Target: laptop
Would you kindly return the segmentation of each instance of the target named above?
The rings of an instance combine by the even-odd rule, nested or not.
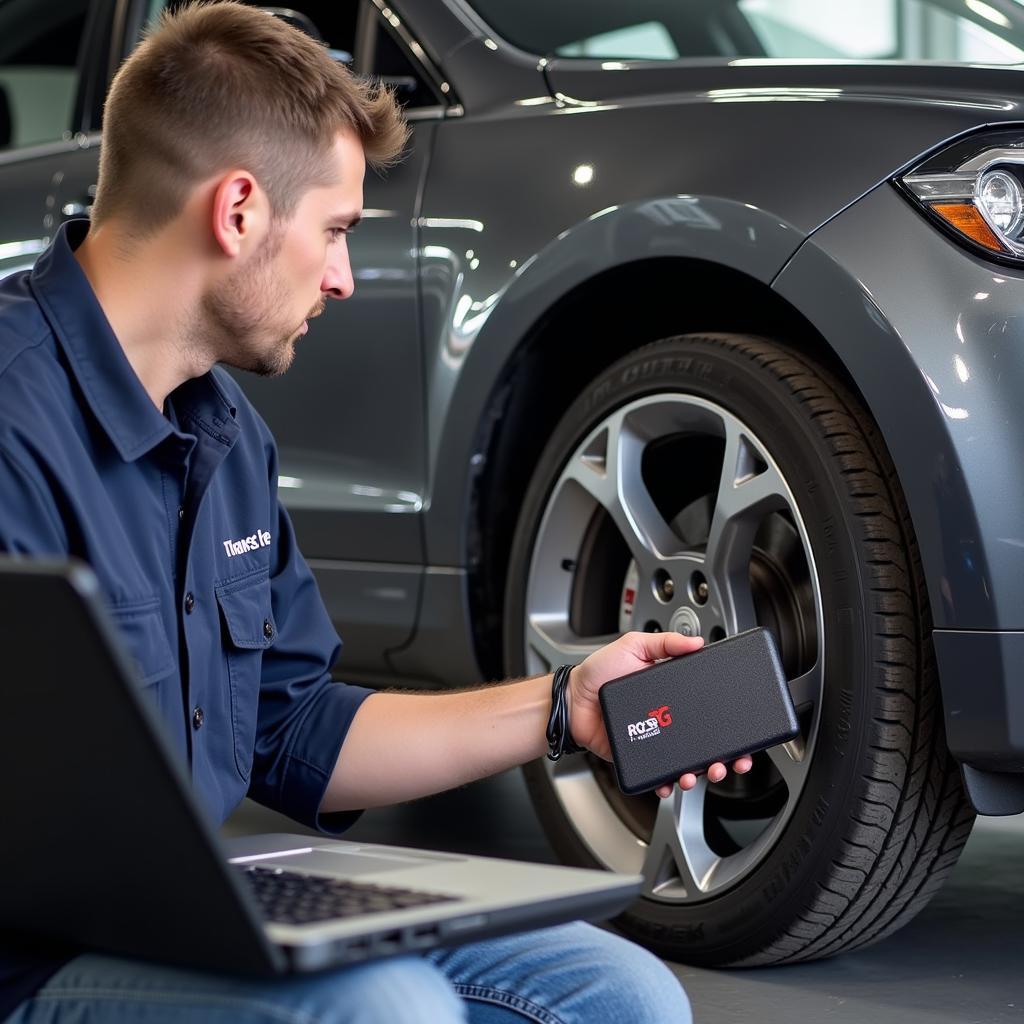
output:
[[[602,919],[623,910],[638,893],[642,878],[605,872],[284,834],[221,838],[200,811],[179,758],[162,734],[156,710],[149,707],[105,609],[96,577],[83,563],[0,559],[0,878],[0,930],[8,946],[18,937],[225,972],[262,976],[309,971],[579,919]]]

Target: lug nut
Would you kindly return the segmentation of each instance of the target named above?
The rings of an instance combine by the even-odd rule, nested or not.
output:
[[[675,590],[674,582],[666,570],[662,568],[658,568],[654,574],[652,585],[654,594],[657,599],[664,604],[668,604],[672,600]]]
[[[695,571],[690,578],[688,586],[688,591],[690,599],[694,604],[703,606],[707,601],[710,591],[709,585],[703,573],[699,571]]]

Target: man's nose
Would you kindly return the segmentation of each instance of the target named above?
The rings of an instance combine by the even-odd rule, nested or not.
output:
[[[341,299],[349,298],[354,293],[354,282],[347,247],[347,243],[343,238],[340,244],[335,247],[328,260],[321,286],[321,291],[332,298]]]

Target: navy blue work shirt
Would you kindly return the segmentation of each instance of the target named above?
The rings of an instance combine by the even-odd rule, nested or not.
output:
[[[191,773],[194,792],[218,823],[247,795],[308,825],[335,832],[348,826],[355,814],[320,815],[319,807],[348,728],[368,689],[333,682],[328,673],[341,647],[277,494],[277,452],[270,431],[231,377],[219,368],[181,385],[167,398],[166,415],[155,407],[125,355],[72,251],[89,229],[83,220],[64,226],[32,270],[0,281],[0,550],[28,556],[73,555],[87,562],[97,574],[112,616],[135,663],[143,693],[158,709],[174,747]],[[24,965],[0,954],[0,1020],[17,1005],[4,1006],[14,995],[25,998]]]

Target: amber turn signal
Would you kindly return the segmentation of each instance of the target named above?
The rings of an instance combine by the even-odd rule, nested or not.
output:
[[[1005,253],[1009,250],[1004,246],[985,220],[981,213],[973,203],[943,202],[929,204],[932,210],[955,228],[989,250],[1000,253]]]

